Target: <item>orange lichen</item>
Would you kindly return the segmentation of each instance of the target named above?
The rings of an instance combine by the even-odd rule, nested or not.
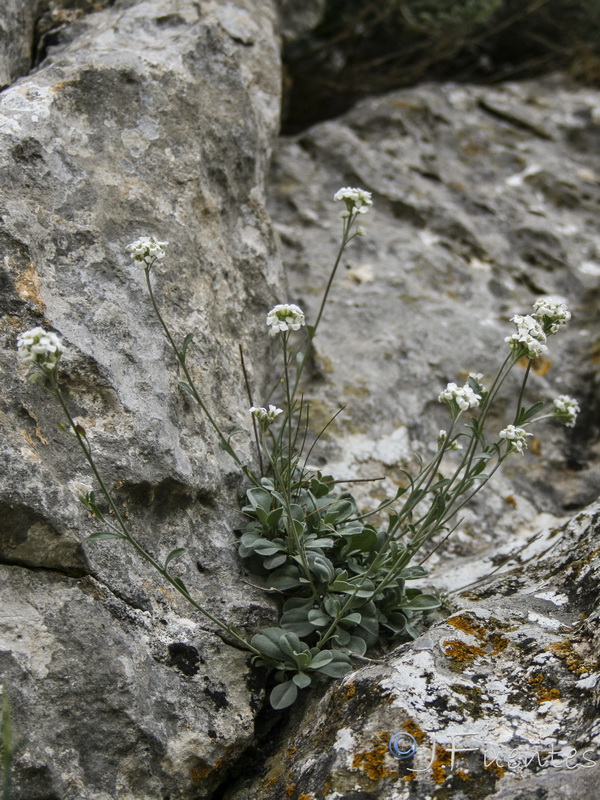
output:
[[[40,295],[41,285],[40,279],[35,270],[34,263],[29,263],[23,272],[18,275],[15,281],[15,287],[18,294],[22,300],[32,302],[42,313],[45,309],[45,304]]]
[[[509,639],[498,634],[492,634],[489,638],[490,643],[493,645],[493,649],[489,655],[495,655],[503,651],[510,643]]]
[[[44,436],[41,430],[38,418],[35,413],[27,409],[28,416],[32,419],[35,424],[35,435],[42,444],[47,445],[48,441]]]
[[[314,800],[314,797],[312,793],[303,793],[298,796],[298,800]]]
[[[295,790],[295,784],[290,784],[292,785],[287,786],[284,791],[290,797],[294,794]]]
[[[494,656],[503,651],[510,643],[509,639],[497,633],[489,633],[483,625],[468,615],[463,614],[448,618],[447,623],[466,634],[474,637],[479,644],[471,645],[458,640],[449,640],[443,643],[446,648],[446,655],[453,659],[458,663],[472,663],[477,656],[486,655]],[[487,621],[496,628],[506,628],[507,626],[494,619]]]
[[[385,763],[386,755],[388,754],[389,736],[388,731],[382,731],[372,739],[373,746],[371,750],[356,754],[353,760],[352,767],[362,769],[372,781],[377,781],[397,773],[388,768]]]
[[[459,769],[454,772],[456,777],[460,779],[460,780],[467,781],[472,779],[472,775],[468,772],[464,770],[460,769]]]
[[[459,615],[449,618],[447,621],[448,624],[468,634],[476,637],[480,641],[485,641],[487,638],[487,633],[483,625],[480,624],[468,616],[466,615]]]
[[[412,718],[407,718],[402,724],[402,731],[412,735],[418,744],[422,744],[428,739],[427,735],[418,725]]]
[[[443,642],[444,654],[455,661],[457,665],[462,665],[469,666],[474,662],[476,658],[485,655],[485,651],[482,647],[475,645],[471,645],[459,640],[447,640]]]
[[[540,439],[536,437],[532,437],[528,443],[528,449],[536,456],[542,456],[542,443]]]
[[[209,771],[208,765],[202,765],[198,768],[192,767],[191,771],[191,775],[192,781],[197,783],[201,781],[205,778]]]
[[[342,693],[345,698],[349,698],[355,695],[356,691],[356,687],[354,681],[348,683],[347,687],[344,687]]]
[[[535,692],[539,703],[560,698],[561,694],[559,688],[549,688],[544,685],[545,677],[542,673],[538,673],[528,678],[528,682],[532,687]]]
[[[517,362],[519,366],[525,369],[531,366],[531,368],[537,375],[543,376],[547,373],[551,366],[551,360],[544,356],[539,356],[531,361],[526,355]]]
[[[539,356],[532,361],[532,368],[534,372],[538,375],[542,376],[546,375],[549,370],[551,366],[551,360],[544,356]]]
[[[288,747],[286,755],[287,758],[291,758],[297,751],[297,747],[291,746],[292,747]]]
[[[582,675],[594,667],[584,665],[584,659],[574,650],[572,642],[564,638],[561,642],[556,642],[549,645],[548,649],[554,653],[557,657],[561,659],[567,668],[572,672],[578,675]]]
[[[268,778],[263,778],[261,782],[261,786],[265,788],[269,788],[275,785],[278,781],[280,777],[280,773],[272,776]]]
[[[436,750],[436,755],[432,765],[432,772],[435,783],[440,784],[444,782],[446,778],[446,768],[450,766],[452,761],[452,754],[442,746],[437,745]]]
[[[498,778],[502,778],[506,772],[506,768],[500,764],[499,765],[495,759],[490,763],[484,763],[483,768],[484,769],[493,774]]]

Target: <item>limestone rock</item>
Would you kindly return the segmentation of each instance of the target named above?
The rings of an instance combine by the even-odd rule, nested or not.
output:
[[[525,402],[568,394],[579,398],[583,411],[574,430],[547,421],[535,429],[535,440],[528,455],[510,460],[492,488],[471,506],[449,552],[476,553],[517,528],[531,533],[536,515],[549,514],[555,523],[600,495],[600,375],[598,371],[600,260],[595,212],[600,198],[600,164],[595,147],[598,92],[575,88],[559,77],[534,82],[482,88],[452,85],[426,85],[361,102],[345,116],[315,126],[297,136],[282,139],[272,170],[272,207],[289,273],[289,301],[299,303],[313,318],[340,239],[339,205],[331,201],[340,186],[358,186],[373,192],[373,210],[361,219],[367,235],[354,241],[346,251],[315,346],[314,384],[308,388],[316,430],[344,405],[319,454],[327,468],[346,478],[386,477],[386,482],[368,484],[373,501],[402,478],[393,465],[410,465],[412,454],[431,455],[439,429],[448,428],[449,417],[436,398],[449,381],[463,382],[470,371],[483,373],[488,385],[506,354],[504,337],[512,333],[511,316],[528,312],[539,295],[556,294],[566,297],[574,316],[568,329],[549,340],[549,355],[536,366]],[[520,375],[518,371],[503,392],[504,401],[490,421],[492,432],[512,421]]]
[[[17,78],[26,75],[44,59],[48,48],[59,40],[70,24],[84,15],[100,10],[110,4],[110,0],[5,0],[0,15],[0,89],[10,86]]]
[[[262,747],[271,756],[263,767],[228,791],[227,800],[274,800],[286,795],[313,800],[375,800],[555,797],[593,796],[600,771],[600,733],[596,715],[598,666],[599,407],[598,242],[595,217],[600,171],[594,146],[599,95],[556,79],[494,88],[424,86],[363,102],[342,118],[318,125],[281,143],[272,171],[272,206],[289,272],[288,300],[304,307],[310,325],[339,240],[339,224],[331,200],[339,186],[358,186],[373,192],[374,207],[364,218],[367,236],[356,240],[345,255],[330,306],[315,342],[312,380],[307,389],[316,430],[343,405],[348,406],[313,457],[328,471],[347,479],[383,476],[390,490],[400,481],[397,465],[410,465],[414,451],[426,456],[447,418],[436,397],[448,381],[464,379],[470,371],[482,372],[489,382],[503,357],[510,316],[527,312],[539,294],[566,296],[575,316],[568,330],[551,340],[549,358],[537,364],[527,400],[550,399],[565,392],[579,397],[584,411],[574,430],[545,423],[527,455],[512,459],[491,487],[462,512],[458,530],[429,560],[432,584],[448,593],[445,614],[418,639],[352,674],[293,714]],[[394,733],[411,734],[418,750],[412,759],[394,759],[387,749]],[[501,429],[514,413],[515,382],[490,422]],[[380,499],[381,483],[357,485],[365,504]],[[592,504],[569,522],[573,510]]]
[[[600,773],[600,724],[597,713],[599,669],[598,658],[600,504],[596,503],[548,539],[548,553],[526,568],[514,570],[480,590],[457,597],[458,610],[410,644],[402,646],[381,662],[355,671],[318,700],[311,698],[300,722],[279,733],[277,749],[253,785],[243,784],[226,800],[275,800],[287,794],[319,800],[405,800],[428,797],[434,800],[480,797],[508,800],[543,798],[593,797]],[[390,754],[390,740],[396,744],[397,759]]]
[[[0,94],[0,239],[2,243],[2,487],[0,491],[0,620],[1,682],[10,693],[16,736],[27,742],[16,758],[14,798],[187,798],[208,796],[235,754],[252,739],[254,708],[261,696],[260,680],[248,689],[246,656],[221,642],[212,624],[159,584],[161,579],[122,544],[84,542],[97,529],[76,496],[94,481],[74,440],[58,428],[62,416],[54,401],[20,375],[15,347],[17,333],[39,324],[57,331],[67,347],[60,371],[72,412],[86,431],[102,471],[139,538],[160,561],[175,547],[188,548],[173,568],[213,613],[251,632],[273,618],[272,601],[245,583],[235,551],[239,472],[220,449],[214,431],[180,391],[175,360],[153,315],[143,276],[123,248],[143,233],[170,242],[167,257],[153,273],[156,296],[179,341],[191,330],[197,335],[189,353],[193,375],[225,431],[248,427],[248,401],[239,363],[238,342],[244,345],[255,392],[262,391],[267,342],[264,314],[279,296],[280,272],[264,194],[264,179],[279,115],[279,58],[274,5],[253,0],[226,3],[146,0],[79,15],[37,70],[14,82]],[[242,453],[251,458],[247,434],[235,438]]]

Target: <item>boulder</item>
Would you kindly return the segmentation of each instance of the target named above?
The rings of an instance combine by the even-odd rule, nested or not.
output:
[[[463,382],[470,371],[482,372],[487,386],[505,356],[512,314],[526,314],[540,294],[565,296],[574,315],[569,327],[549,340],[549,353],[536,364],[524,402],[570,394],[579,398],[583,410],[574,428],[541,422],[525,456],[515,455],[461,514],[457,531],[428,557],[429,584],[442,593],[443,608],[420,638],[376,659],[307,702],[261,744],[268,761],[224,795],[229,800],[272,800],[286,796],[306,800],[399,800],[406,798],[559,798],[592,796],[600,770],[600,732],[596,720],[598,581],[597,576],[600,408],[598,298],[600,267],[595,217],[600,171],[595,145],[598,94],[555,76],[546,80],[488,88],[452,85],[426,85],[361,102],[346,115],[281,140],[273,165],[270,198],[289,278],[289,300],[302,306],[311,324],[339,242],[341,226],[332,199],[339,186],[358,186],[373,193],[373,207],[361,220],[367,232],[346,250],[329,306],[314,343],[312,371],[306,389],[316,430],[343,407],[310,458],[325,470],[344,480],[384,479],[347,485],[372,506],[403,479],[398,467],[414,466],[414,453],[431,456],[439,429],[448,427],[448,414],[436,398],[448,381]],[[511,422],[522,372],[519,367],[489,420],[492,432]]]
[[[373,193],[373,209],[360,219],[367,234],[354,240],[346,249],[315,344],[312,382],[306,389],[316,430],[343,407],[312,459],[345,478],[386,478],[354,488],[373,503],[402,479],[396,466],[411,466],[413,453],[432,456],[439,430],[449,427],[449,414],[436,398],[449,381],[463,382],[470,372],[482,373],[488,386],[507,353],[504,338],[515,330],[509,320],[515,314],[528,314],[539,295],[558,294],[566,299],[574,316],[567,328],[548,340],[549,352],[536,364],[523,402],[550,401],[561,393],[577,397],[583,410],[574,429],[547,421],[536,426],[529,454],[509,460],[491,490],[476,497],[454,539],[430,563],[445,559],[454,547],[463,554],[478,552],[516,529],[532,533],[538,513],[542,524],[559,521],[594,501],[600,493],[600,399],[598,301],[600,262],[594,210],[600,196],[600,163],[594,146],[598,92],[574,87],[558,76],[535,82],[489,87],[426,85],[361,102],[346,115],[281,140],[272,168],[271,203],[289,276],[289,300],[300,304],[313,320],[340,240],[341,224],[333,195],[340,186],[359,186]],[[513,372],[490,419],[491,432],[512,423],[522,368]]]
[[[494,800],[593,797],[600,774],[600,727],[597,714],[599,667],[598,660],[600,503],[596,503],[547,539],[548,552],[524,568],[516,568],[479,590],[458,595],[452,614],[411,643],[350,674],[319,698],[311,698],[300,719],[278,731],[277,746],[252,785],[242,783],[235,792],[224,795],[229,800],[275,800],[286,796],[308,800],[385,800],[490,798]]]

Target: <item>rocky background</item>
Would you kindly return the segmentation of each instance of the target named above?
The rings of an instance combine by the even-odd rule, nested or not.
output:
[[[600,770],[600,729],[597,721],[600,450],[600,242],[597,223],[600,195],[600,91],[576,86],[560,75],[489,88],[432,83],[364,100],[343,116],[279,140],[281,35],[289,42],[316,24],[322,4],[249,0],[31,3],[11,0],[0,13],[0,91],[2,417],[0,515],[0,681],[10,696],[17,749],[13,791],[14,800],[243,800],[508,799],[593,797]],[[516,457],[468,510],[453,538],[430,558],[433,586],[446,593],[444,610],[422,637],[316,693],[289,713],[264,711],[264,677],[123,546],[84,541],[95,525],[75,495],[91,480],[75,441],[57,427],[61,417],[50,398],[23,380],[14,351],[17,333],[40,323],[62,335],[67,346],[62,373],[72,406],[137,533],[156,555],[186,546],[178,571],[209,609],[249,632],[276,619],[274,603],[249,584],[235,552],[237,473],[201,416],[177,390],[177,369],[151,310],[142,277],[123,249],[142,233],[171,242],[155,276],[156,293],[178,335],[197,332],[190,359],[209,404],[225,429],[248,428],[246,391],[239,366],[238,342],[243,344],[256,401],[268,382],[270,360],[263,313],[277,301],[294,301],[313,314],[338,241],[340,222],[331,196],[345,184],[372,190],[375,206],[364,222],[368,235],[352,243],[317,341],[307,388],[315,426],[347,406],[314,458],[343,479],[381,477],[360,490],[366,504],[394,485],[415,451],[427,455],[447,418],[435,398],[446,383],[477,370],[489,379],[499,365],[513,313],[526,313],[539,294],[561,293],[574,313],[570,328],[553,339],[530,384],[531,401],[568,393],[578,398],[583,410],[574,429],[543,422],[526,456]],[[420,748],[411,760],[393,760],[386,747],[392,733],[411,732]],[[503,428],[511,409],[510,385],[494,423]],[[452,760],[452,746],[475,748]],[[249,437],[238,436],[239,447],[250,454]]]

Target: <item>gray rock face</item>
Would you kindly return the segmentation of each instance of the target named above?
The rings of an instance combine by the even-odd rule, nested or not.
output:
[[[244,344],[255,391],[262,389],[267,339],[263,316],[279,295],[280,272],[264,198],[264,178],[279,114],[279,62],[274,8],[269,2],[232,3],[140,2],[81,16],[37,71],[15,82],[0,94],[3,390],[2,487],[0,491],[0,681],[10,693],[16,733],[26,741],[15,764],[15,798],[187,798],[208,796],[240,749],[251,740],[260,683],[249,686],[246,656],[220,642],[211,623],[192,611],[125,547],[83,542],[96,528],[75,495],[92,480],[75,440],[58,429],[61,414],[53,401],[19,375],[15,349],[16,333],[39,324],[59,332],[67,348],[61,370],[73,413],[85,428],[100,465],[138,536],[159,560],[175,547],[188,547],[175,569],[212,612],[251,631],[272,617],[271,601],[244,582],[235,553],[237,470],[220,448],[213,430],[177,389],[177,368],[152,311],[141,273],[123,249],[142,233],[170,241],[167,257],[153,275],[157,296],[178,337],[195,330],[190,360],[196,381],[224,430],[247,426],[247,398],[239,364],[238,341]],[[240,437],[239,447],[247,455],[248,438]]]
[[[439,429],[448,427],[449,416],[436,399],[448,381],[462,382],[470,371],[483,373],[488,385],[506,354],[504,337],[513,333],[512,315],[528,313],[539,295],[558,294],[566,298],[574,314],[569,328],[549,340],[549,351],[532,376],[525,402],[568,394],[579,398],[584,413],[573,430],[548,422],[537,427],[531,453],[508,463],[494,490],[470,509],[453,547],[476,552],[492,541],[522,525],[531,531],[534,515],[546,512],[558,518],[595,500],[600,492],[599,449],[600,401],[598,299],[600,264],[596,219],[600,166],[594,146],[598,92],[577,90],[556,78],[541,82],[488,89],[459,86],[424,86],[363,102],[342,118],[317,125],[299,136],[282,141],[273,166],[272,205],[289,271],[289,299],[302,305],[312,318],[338,246],[341,225],[332,198],[339,186],[356,185],[373,192],[374,210],[363,218],[367,236],[355,240],[346,252],[328,310],[315,341],[315,376],[310,392],[316,425],[346,405],[322,454],[331,468],[349,478],[386,476],[388,493],[401,478],[393,465],[411,463],[411,453],[431,454]],[[502,393],[506,400],[490,421],[492,432],[512,421],[520,370]],[[381,495],[382,483],[369,484],[373,500]]]

